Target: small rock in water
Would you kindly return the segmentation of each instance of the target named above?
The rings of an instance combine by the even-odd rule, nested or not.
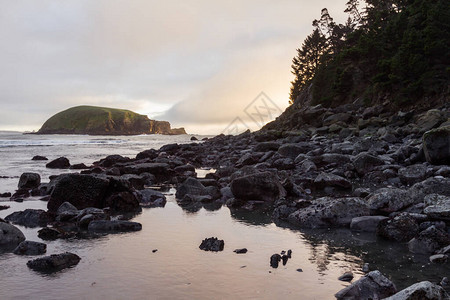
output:
[[[0,205],[0,210],[3,210],[11,208],[9,207],[11,206],[4,205]]]
[[[248,250],[246,248],[242,248],[240,249],[236,249],[232,252],[234,252],[238,254],[243,254],[247,253]]]
[[[283,265],[286,265],[287,261],[288,261],[289,257],[288,255],[283,255],[282,258]]]
[[[295,271],[299,272],[303,272],[304,271],[300,268],[299,268]]]
[[[157,252],[159,250],[157,249],[153,249],[152,252],[153,253]]]
[[[62,236],[61,232],[53,228],[45,227],[38,231],[38,237],[44,240],[54,240],[59,238]]]
[[[443,277],[440,283],[441,286],[447,286],[449,285],[449,281],[448,277]]]
[[[292,256],[292,251],[290,248],[287,252],[288,259],[289,258],[293,257]]]
[[[78,255],[68,252],[64,252],[66,253],[57,254],[39,258],[34,260],[27,261],[27,266],[31,269],[42,272],[52,272],[64,269],[78,264],[81,259]]]
[[[49,159],[43,156],[42,156],[37,155],[33,157],[32,160],[47,160]]]
[[[9,192],[5,192],[7,193],[2,193],[0,194],[0,198],[8,198],[12,196],[13,195]]]
[[[370,263],[365,263],[362,268],[362,270],[364,273],[368,273],[370,271],[369,264]]]
[[[350,282],[354,277],[353,273],[351,272],[346,272],[338,278],[338,280],[343,281],[345,281]]]
[[[220,240],[216,237],[210,237],[212,238],[208,238],[204,239],[199,247],[201,250],[208,251],[212,251],[216,252],[221,251],[224,249],[224,241],[222,240]]]
[[[273,254],[270,259],[270,266],[273,268],[278,268],[279,263],[281,260],[282,259],[280,254]]]
[[[28,241],[23,241],[17,246],[13,252],[14,254],[21,255],[36,255],[43,254],[46,252],[47,246],[46,244],[40,242]]]

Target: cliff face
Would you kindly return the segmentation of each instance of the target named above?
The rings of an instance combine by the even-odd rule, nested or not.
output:
[[[178,129],[171,129],[169,121],[160,121],[150,120],[147,116],[138,114],[134,112],[127,110],[90,106],[77,106],[58,113],[53,116],[45,122],[37,134],[78,134],[101,135],[127,135],[150,134],[185,134],[184,128]]]

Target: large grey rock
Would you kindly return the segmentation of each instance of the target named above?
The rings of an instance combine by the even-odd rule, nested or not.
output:
[[[41,178],[39,174],[35,173],[23,173],[20,177],[18,185],[19,190],[20,189],[31,189],[35,188],[39,186],[41,182]]]
[[[384,216],[360,216],[362,217],[357,217],[353,218],[350,225],[350,229],[354,230],[355,231],[372,232],[376,232],[378,224],[383,220],[388,219],[388,217]]]
[[[65,202],[57,209],[56,214],[58,222],[59,221],[66,221],[77,216],[79,212],[78,209],[69,202]]]
[[[341,198],[337,199],[329,197],[324,197],[312,201],[312,204],[305,208],[300,209],[290,214],[287,219],[290,223],[306,228],[340,227],[345,227],[349,226],[353,218],[362,216],[369,215],[370,211],[366,204],[359,198]]]
[[[427,168],[425,165],[419,164],[415,164],[417,165],[413,165],[399,169],[398,174],[400,179],[403,184],[411,185],[424,180],[427,176]]]
[[[450,178],[436,177],[431,177],[421,182],[414,184],[408,191],[409,195],[411,199],[414,204],[421,202],[423,202],[426,196],[432,194],[438,194],[448,196],[450,196]]]
[[[416,123],[418,127],[420,132],[423,133],[437,127],[438,126],[442,123],[443,123],[445,119],[443,115],[442,111],[441,111],[437,109],[431,109],[424,114],[418,119]]]
[[[371,210],[383,212],[388,213],[395,212],[402,209],[407,207],[415,203],[413,198],[412,198],[407,191],[396,188],[381,188],[373,193],[368,197],[367,202]]]
[[[432,164],[443,164],[450,165],[450,126],[440,128],[436,129],[426,132],[423,137],[423,148],[426,160]]]
[[[414,253],[423,254],[429,254],[433,253],[442,248],[450,244],[450,238],[449,234],[443,231],[438,229],[434,226],[430,226],[430,227],[423,231],[419,233],[419,235],[408,242],[408,247],[410,252]]]
[[[339,300],[364,300],[383,299],[392,295],[396,293],[397,290],[394,284],[380,272],[376,270],[368,273],[360,279],[354,282],[354,283],[335,294],[335,297]]]
[[[271,202],[285,196],[286,192],[282,185],[276,176],[269,172],[264,172],[262,173],[258,173],[252,174],[234,179],[231,183],[231,190],[233,194],[237,199],[246,200],[258,200],[267,202]]]
[[[40,242],[30,241],[22,241],[16,248],[13,252],[18,255],[38,255],[43,254],[46,252],[47,246],[46,244]]]
[[[48,168],[55,169],[67,169],[70,167],[70,163],[68,159],[64,157],[60,157],[46,164],[47,169]]]
[[[94,220],[89,223],[88,227],[88,231],[97,232],[124,232],[139,231],[142,229],[142,225],[140,223],[128,221],[118,220],[112,220],[114,221],[106,220]]]
[[[450,197],[448,196],[432,194],[425,197],[425,204],[428,206],[424,208],[424,212],[429,218],[434,219],[450,221]]]
[[[0,247],[15,247],[20,243],[25,240],[25,237],[23,233],[16,227],[10,224],[2,222],[0,222]]]
[[[377,166],[383,165],[384,161],[378,157],[372,155],[367,153],[360,153],[353,159],[353,163],[355,168],[358,173],[358,174],[363,175],[372,171]]]
[[[419,225],[414,217],[407,213],[402,213],[390,219],[386,219],[380,222],[377,229],[377,235],[390,240],[395,240],[401,242],[406,242],[412,239],[419,231]]]
[[[331,187],[335,187],[345,189],[350,189],[352,186],[351,182],[344,178],[340,176],[330,173],[321,172],[315,179],[314,181],[314,185],[319,188]]]
[[[141,196],[140,205],[144,207],[164,207],[167,201],[165,195],[155,190],[149,189],[145,189],[140,191]]]
[[[302,143],[290,144],[286,144],[279,147],[278,152],[281,156],[288,157],[294,160],[299,154],[305,153],[312,149],[312,147],[309,143],[303,142]]]
[[[6,217],[5,220],[9,221],[15,224],[20,225],[31,228],[36,227],[41,227],[46,226],[50,219],[46,211],[39,209],[27,209],[23,211],[18,211],[11,214]]]
[[[208,195],[208,192],[205,186],[198,180],[196,178],[188,177],[182,184],[177,187],[176,196],[177,199],[184,199],[182,198],[186,195],[204,196]]]
[[[66,253],[57,254],[44,257],[33,260],[27,261],[27,266],[31,269],[42,272],[52,272],[61,270],[78,264],[81,259],[78,255],[68,252],[64,252]]]
[[[432,283],[428,281],[423,281],[412,285],[385,299],[386,300],[446,300],[450,299],[450,297],[442,287],[438,285]]]

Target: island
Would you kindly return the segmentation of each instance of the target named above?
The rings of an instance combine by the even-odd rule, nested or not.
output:
[[[142,115],[129,110],[102,107],[92,106],[76,106],[60,112],[54,115],[45,122],[36,134],[77,134],[100,135],[129,135],[152,134],[160,134],[171,135],[186,134],[185,128],[171,128],[170,122],[164,121],[158,121],[149,119],[146,115]]]

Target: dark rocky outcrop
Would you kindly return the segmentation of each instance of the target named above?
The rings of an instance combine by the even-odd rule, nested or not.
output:
[[[81,259],[78,255],[68,252],[63,253],[51,255],[28,261],[27,266],[31,269],[41,272],[53,272],[68,268],[78,264]]]

